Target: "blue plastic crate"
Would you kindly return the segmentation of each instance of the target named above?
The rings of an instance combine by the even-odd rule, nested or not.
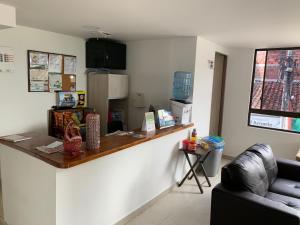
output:
[[[224,138],[217,136],[208,136],[201,139],[201,140],[208,144],[211,148],[212,150],[216,150],[223,151],[225,143],[224,140]]]

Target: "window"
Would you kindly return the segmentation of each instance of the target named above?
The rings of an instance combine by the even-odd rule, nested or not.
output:
[[[251,94],[249,106],[248,126],[253,126],[286,131],[300,133],[300,47],[298,48],[272,49],[259,49],[255,50]]]

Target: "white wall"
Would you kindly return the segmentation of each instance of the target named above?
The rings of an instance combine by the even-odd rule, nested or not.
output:
[[[0,4],[0,29],[1,29],[9,27],[16,27],[16,11],[15,7],[9,6],[8,5]]]
[[[17,28],[13,28],[0,31],[0,46],[8,46],[13,48],[15,53],[15,73],[0,73],[0,94],[1,98],[0,111],[0,136],[15,133],[31,131],[36,131],[47,132],[47,110],[51,108],[55,103],[55,93],[28,93],[27,55],[27,50],[35,50],[74,55],[77,56],[77,90],[86,90],[85,60],[85,41],[82,39],[50,32],[19,26]]]
[[[226,85],[223,123],[223,135],[225,138],[226,143],[225,148],[225,155],[236,156],[254,143],[265,143],[270,144],[276,156],[287,158],[294,159],[298,148],[300,147],[300,142],[299,135],[280,131],[276,131],[258,128],[250,127],[247,125],[249,100],[250,96],[251,83],[254,49],[232,49],[228,61]]]
[[[186,70],[194,72],[193,115],[192,119],[198,132],[198,136],[205,136],[209,134],[213,78],[213,69],[209,68],[208,60],[215,60],[215,51],[227,55],[228,59],[223,120],[223,128],[222,135],[224,136],[226,144],[224,154],[232,156],[236,156],[252,144],[260,142],[270,144],[273,148],[275,155],[287,158],[294,158],[297,150],[300,145],[299,136],[294,134],[250,127],[247,126],[248,107],[251,83],[253,56],[253,49],[238,49],[222,47],[199,36],[196,38],[188,38],[168,39],[137,41],[128,42],[128,73],[130,76],[130,97],[135,92],[144,92],[147,108],[143,109],[137,109],[133,107],[131,101],[129,109],[130,115],[129,120],[130,128],[140,127],[143,117],[144,111],[148,109],[148,104],[153,103],[163,107],[167,107],[172,94],[172,83],[174,70]]]
[[[143,114],[149,107],[149,103],[164,108],[168,108],[170,103],[169,100],[172,96],[173,74],[178,70],[194,72],[195,62],[196,40],[195,36],[190,38],[177,38],[135,41],[131,41],[127,43],[127,72],[129,75],[130,82],[129,87],[130,92],[129,111],[129,129],[141,127],[143,118]],[[144,93],[145,95],[145,108],[137,108],[133,107],[133,94],[137,92]]]
[[[14,225],[55,225],[56,207],[56,176],[55,172],[56,168],[40,160],[22,152],[0,144],[1,176],[1,182],[3,201],[3,208],[5,224]]]
[[[225,48],[198,36],[197,39],[196,57],[195,64],[194,89],[193,98],[193,111],[192,120],[197,128],[197,132],[199,136],[207,136],[209,133],[211,107],[213,80],[213,76],[214,70],[209,68],[208,60],[215,60],[215,53],[218,52],[229,56],[229,49]]]

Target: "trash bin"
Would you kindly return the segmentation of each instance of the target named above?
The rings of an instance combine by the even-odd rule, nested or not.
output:
[[[201,141],[205,143],[209,146],[209,148],[211,151],[208,157],[203,164],[204,167],[207,174],[207,176],[212,177],[216,176],[220,168],[222,155],[224,148],[224,140],[222,137],[216,136],[210,136],[203,138]]]

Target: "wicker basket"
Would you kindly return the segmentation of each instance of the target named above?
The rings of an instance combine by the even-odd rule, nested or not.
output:
[[[73,155],[76,155],[80,153],[81,149],[82,142],[82,138],[79,131],[78,127],[75,126],[73,121],[70,121],[67,126],[64,133],[64,149],[65,153]]]

